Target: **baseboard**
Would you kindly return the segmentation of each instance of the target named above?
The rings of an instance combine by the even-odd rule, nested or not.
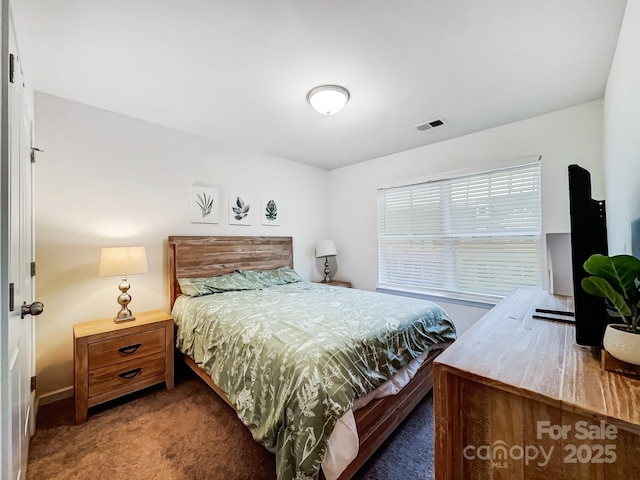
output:
[[[36,399],[36,406],[35,410],[36,414],[40,405],[45,405],[50,404],[63,399],[72,397],[74,394],[74,386],[69,386],[38,396]]]

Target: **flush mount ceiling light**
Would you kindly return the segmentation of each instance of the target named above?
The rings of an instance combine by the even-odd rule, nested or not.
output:
[[[350,97],[350,93],[346,88],[336,85],[324,85],[313,88],[307,93],[307,100],[312,107],[318,112],[325,115],[332,115],[337,113],[343,109]]]

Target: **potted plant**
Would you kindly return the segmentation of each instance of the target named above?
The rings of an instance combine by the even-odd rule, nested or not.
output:
[[[629,255],[604,256],[599,254],[594,254],[585,262],[584,268],[591,276],[584,278],[580,284],[587,293],[607,299],[607,308],[609,315],[620,319],[622,323],[609,324],[606,328],[603,343],[605,349],[615,358],[636,365],[640,365],[640,259]]]

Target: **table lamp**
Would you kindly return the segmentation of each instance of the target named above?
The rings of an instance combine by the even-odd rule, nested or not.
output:
[[[127,280],[128,275],[144,273],[148,271],[145,246],[133,246],[131,247],[108,247],[102,248],[101,253],[99,269],[99,276],[121,276],[122,280],[119,286],[121,292],[117,300],[121,308],[114,318],[115,323],[136,320],[128,306],[132,298],[127,292],[130,286]]]

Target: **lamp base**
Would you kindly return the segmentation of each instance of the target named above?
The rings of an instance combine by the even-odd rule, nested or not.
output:
[[[123,278],[119,286],[121,293],[117,300],[121,307],[120,311],[117,314],[113,319],[115,323],[131,321],[136,320],[128,306],[131,301],[131,296],[127,292],[130,286],[126,278]]]
[[[331,281],[331,279],[329,275],[330,273],[328,258],[329,257],[325,257],[325,264],[324,262],[325,270],[324,268],[325,277],[323,281],[325,283],[330,283]]]

